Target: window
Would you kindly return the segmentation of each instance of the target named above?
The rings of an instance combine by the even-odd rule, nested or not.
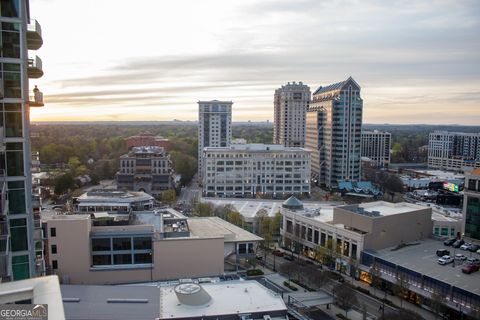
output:
[[[19,0],[1,0],[0,4],[1,12],[1,16],[8,17],[19,17],[20,7]]]
[[[93,238],[92,241],[92,251],[110,251],[111,249],[110,238]]]
[[[131,254],[115,254],[113,255],[114,259],[114,264],[131,264],[132,262],[132,258]]]
[[[57,254],[57,245],[51,245],[51,253],[53,254]]]
[[[52,227],[51,229],[50,227],[50,233],[51,237],[56,237],[56,228]]]
[[[113,238],[113,250],[131,250],[131,238]]]
[[[11,247],[12,251],[23,251],[28,250],[28,245],[27,226],[26,219],[11,219],[10,222]]]
[[[134,263],[137,264],[148,264],[152,263],[152,254],[150,253],[136,253],[138,254],[134,254]]]
[[[59,269],[58,268],[58,264],[57,260],[52,260],[52,268],[55,270]]]
[[[152,247],[151,238],[149,237],[135,237],[134,240],[134,249],[137,250],[150,250]]]
[[[92,259],[92,263],[94,266],[103,265],[111,265],[111,255],[93,255]]]
[[[238,254],[246,254],[246,249],[247,251],[246,244],[242,243],[244,244],[239,244],[238,247]]]

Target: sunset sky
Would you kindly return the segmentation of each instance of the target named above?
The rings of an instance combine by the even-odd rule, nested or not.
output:
[[[285,0],[263,1],[243,0],[196,1],[136,0],[30,0],[31,16],[40,21],[45,45],[35,53],[43,59],[44,78],[30,80],[31,86],[37,84],[44,93],[46,106],[32,111],[32,121],[137,120],[197,120],[197,101],[211,99],[233,100],[233,121],[273,119],[273,94],[275,89],[290,81],[301,81],[310,86],[312,93],[317,87],[344,80],[351,75],[362,87],[365,123],[480,124],[480,0],[443,0],[433,1],[383,0],[355,1]]]

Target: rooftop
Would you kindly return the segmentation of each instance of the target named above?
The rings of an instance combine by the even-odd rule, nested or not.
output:
[[[353,79],[354,78],[350,77],[349,78],[343,81],[325,86],[323,87],[321,86],[312,94],[315,95],[332,91],[341,90],[345,84],[346,85],[350,80],[352,81],[359,87]]]
[[[262,241],[263,239],[258,236],[232,224],[218,217],[196,217],[194,218],[189,218],[188,223],[192,236],[195,236],[203,238],[216,237],[223,237],[225,240],[225,242],[234,242],[257,241]]]
[[[114,202],[127,203],[139,201],[146,201],[153,200],[153,197],[143,192],[123,191],[119,190],[103,189],[94,189],[83,194],[76,199],[81,203],[84,202]]]
[[[417,205],[404,202],[398,203],[393,203],[382,201],[374,201],[376,202],[364,203],[358,205],[348,206],[341,207],[344,209],[356,213],[374,216],[386,216],[405,213],[418,210],[426,209],[425,207]]]
[[[243,281],[239,280],[216,283],[208,283],[202,284],[203,289],[210,295],[211,299],[209,303],[199,306],[192,306],[181,304],[178,299],[173,286],[167,287],[161,287],[162,306],[159,319],[182,318],[211,317],[216,316],[237,314],[250,313],[256,313],[272,311],[287,311],[286,305],[281,297],[264,287],[256,281]]]
[[[215,100],[211,100],[209,101],[198,101],[198,104],[230,104],[230,105],[234,103],[231,101],[225,101]]]
[[[215,206],[233,205],[238,212],[246,219],[253,219],[259,210],[264,209],[267,211],[269,217],[274,217],[277,212],[280,212],[284,200],[249,199],[238,199],[216,198],[202,198],[201,201],[211,203]],[[304,207],[303,213],[310,213],[314,211],[318,211],[324,214],[328,212],[333,219],[333,207],[342,204],[338,202],[301,201]]]
[[[86,285],[62,285],[61,290],[63,298],[66,318],[74,320],[87,319],[105,320],[116,319],[121,320],[126,319],[149,320],[154,319],[158,316],[160,308],[160,291],[158,287],[154,286],[116,286],[106,285],[102,286]]]
[[[275,152],[279,151],[284,152],[297,152],[301,151],[306,152],[310,152],[310,150],[304,148],[296,147],[286,147],[282,145],[272,144],[234,144],[229,147],[207,147],[203,150],[210,151],[246,151],[269,152]]]
[[[436,255],[436,249],[448,249],[453,256],[453,248],[444,246],[442,241],[427,239],[418,242],[418,244],[405,247],[394,251],[390,248],[383,249],[375,252],[369,252],[377,256],[388,261],[420,273],[445,282],[457,287],[474,293],[480,296],[480,272],[469,274],[465,274],[461,272],[462,265],[457,261],[453,269],[452,264],[446,265],[439,265],[437,262],[438,258]],[[458,249],[454,252],[464,254],[468,257],[478,257],[478,254]]]
[[[163,154],[164,152],[164,148],[156,146],[142,146],[138,147],[133,147],[130,152],[134,154]]]

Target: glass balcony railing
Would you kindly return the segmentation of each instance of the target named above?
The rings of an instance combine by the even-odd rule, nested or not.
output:
[[[30,23],[28,23],[27,28],[27,48],[30,50],[37,50],[43,45],[43,41],[41,27],[37,20],[31,19],[30,18]]]
[[[43,76],[42,60],[37,56],[36,55],[34,56],[29,56],[28,61],[27,73],[29,78],[39,78]]]

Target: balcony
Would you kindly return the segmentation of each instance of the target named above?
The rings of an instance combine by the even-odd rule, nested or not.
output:
[[[38,56],[32,56],[28,58],[28,62],[27,73],[29,78],[35,78],[33,79],[39,78],[43,76],[42,61]]]
[[[34,95],[29,97],[29,106],[32,107],[42,107],[44,106],[43,97],[43,93],[35,86],[34,90],[33,88]]]
[[[30,50],[38,50],[43,44],[43,40],[42,36],[41,27],[37,20],[31,19],[30,18],[30,22],[27,26],[27,48]]]
[[[0,153],[4,153],[5,151],[5,147],[4,136],[3,132],[4,133],[3,127],[0,127]]]

